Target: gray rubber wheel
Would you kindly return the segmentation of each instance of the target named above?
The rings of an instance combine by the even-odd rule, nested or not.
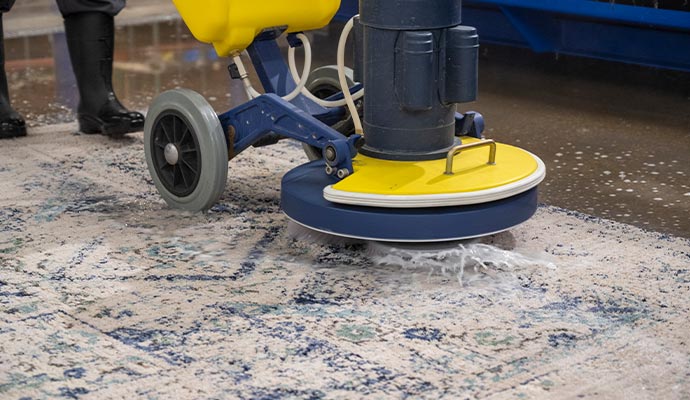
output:
[[[175,89],[160,94],[152,103],[147,114],[144,130],[144,140],[146,161],[153,180],[159,192],[168,205],[174,208],[192,211],[201,211],[212,207],[222,195],[226,183],[228,168],[228,156],[227,141],[215,111],[201,95],[188,89]]]
[[[341,91],[337,68],[335,65],[327,65],[315,69],[310,73],[309,78],[305,86],[316,97],[323,99]],[[348,117],[336,123],[331,127],[347,136],[353,132],[354,128],[351,118],[348,113]],[[322,158],[321,150],[303,142],[302,147],[309,160],[313,161]],[[347,82],[350,87],[354,85],[353,72],[351,68],[345,67],[345,73]]]
[[[327,65],[314,69],[310,74],[308,80],[305,86],[309,91],[317,97],[323,99],[341,91],[337,68],[335,65]],[[352,69],[345,67],[345,73],[347,82],[349,86],[354,86],[354,73]]]

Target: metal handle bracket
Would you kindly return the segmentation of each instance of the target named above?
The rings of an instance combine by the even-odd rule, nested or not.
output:
[[[466,150],[485,147],[490,147],[488,165],[495,165],[496,153],[496,144],[494,140],[488,139],[477,142],[455,146],[448,151],[446,159],[446,168],[444,174],[449,175],[453,175],[453,161],[455,156],[461,152]]]

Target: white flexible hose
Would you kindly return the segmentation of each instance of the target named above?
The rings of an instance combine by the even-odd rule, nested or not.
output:
[[[355,133],[362,135],[363,131],[362,124],[356,107],[348,86],[344,68],[345,68],[345,47],[348,36],[353,27],[355,16],[348,21],[343,29],[339,40],[337,52],[337,62],[339,79],[343,94],[354,123]]]
[[[248,79],[248,75],[241,58],[239,55],[233,56],[233,61],[237,67],[242,82],[244,86],[245,91],[249,99],[255,98],[261,95],[260,93],[255,90]]]
[[[308,88],[303,88],[301,93],[312,101],[323,107],[332,108],[345,106],[347,104],[345,99],[335,100],[330,101],[318,98],[310,92]],[[299,73],[298,73],[294,54],[296,54],[292,48],[288,52],[288,60],[290,71],[294,81],[297,82],[301,80]],[[364,96],[364,89],[362,88],[353,94],[353,99],[358,100]]]
[[[363,134],[363,128],[354,101],[363,97],[365,89],[361,89],[354,94],[350,93],[349,87],[345,71],[345,48],[348,37],[354,25],[354,19],[358,15],[354,15],[345,25],[339,39],[337,53],[337,67],[339,82],[344,98],[340,100],[330,101],[320,99],[313,95],[305,86],[308,80],[311,68],[312,57],[311,46],[307,36],[301,33],[296,35],[303,43],[305,56],[303,70],[301,76],[298,74],[295,59],[295,49],[291,46],[288,51],[288,59],[290,72],[295,82],[297,82],[296,86],[288,95],[281,97],[287,101],[292,100],[301,93],[316,103],[324,107],[340,107],[346,105],[353,119],[355,129],[355,133]],[[239,73],[248,97],[252,99],[262,95],[252,87],[245,68],[240,56],[237,55],[232,58],[238,68]]]
[[[296,87],[288,94],[281,97],[287,101],[291,101],[300,94],[305,87],[309,77],[311,66],[312,54],[310,44],[306,35],[300,33],[296,35],[302,42],[304,47],[305,55],[304,65],[301,79],[296,80]],[[242,80],[247,94],[250,99],[260,96],[261,94],[253,88],[249,79],[245,68],[240,56],[233,56],[233,60],[238,67],[238,71]],[[289,52],[292,52],[292,57],[294,60],[294,48],[291,47]]]
[[[302,91],[303,96],[304,95],[314,102],[324,107],[329,107],[329,108],[346,106],[347,102],[346,99],[335,100],[331,101],[321,99],[315,96],[305,87]],[[301,79],[299,73],[298,75],[294,54],[294,52],[288,51],[288,61],[291,74],[294,80],[298,81]],[[364,89],[362,88],[352,95],[354,100],[358,100],[364,96]],[[351,29],[346,31],[344,28],[340,36],[340,41],[344,37],[346,41]],[[344,53],[345,49],[343,47],[343,61],[344,59]],[[348,90],[341,87],[341,91]],[[344,61],[342,67],[344,74]],[[342,66],[338,66],[339,70]],[[349,88],[349,85],[344,87]]]
[[[296,79],[297,85],[293,91],[287,95],[283,97],[286,101],[290,101],[299,95],[305,87],[308,80],[311,69],[312,55],[310,43],[306,35],[299,33],[295,36],[302,41],[305,55],[303,70],[301,79],[297,80]],[[293,60],[295,49],[292,47],[290,47],[288,53],[292,52]]]

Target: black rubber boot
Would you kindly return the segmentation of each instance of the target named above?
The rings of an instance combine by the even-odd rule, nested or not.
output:
[[[127,110],[119,101],[113,92],[112,81],[114,42],[114,20],[112,16],[99,12],[85,12],[65,16],[64,22],[71,62],[76,78],[80,96],[80,100],[77,112],[80,132],[89,134],[96,133],[108,135],[119,135],[131,132],[142,131],[144,124],[144,116],[140,113]]]
[[[5,68],[4,40],[4,36],[2,24],[2,13],[0,13],[0,139],[22,136],[26,136],[26,129],[25,122],[22,116],[17,113],[11,106],[9,96]]]

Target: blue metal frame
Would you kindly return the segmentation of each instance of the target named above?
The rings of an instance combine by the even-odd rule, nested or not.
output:
[[[266,93],[274,93],[280,96],[284,96],[293,91],[296,86],[275,39],[283,32],[279,30],[269,30],[259,35],[247,49],[258,77]],[[332,124],[340,120],[345,114],[344,108],[335,108],[327,109],[317,104],[300,94],[291,103],[328,125]],[[288,36],[290,44],[296,46],[301,46],[301,42],[292,34]]]
[[[360,135],[345,136],[328,126],[338,121],[346,114],[344,108],[327,109],[300,94],[289,103],[280,97],[286,95],[296,87],[275,39],[283,32],[279,30],[271,30],[260,35],[247,49],[251,57],[255,69],[266,94],[253,99],[218,116],[224,132],[228,132],[228,139],[233,142],[229,145],[231,158],[253,145],[274,143],[283,138],[292,138],[322,150],[330,149],[329,156],[324,156],[324,160],[334,175],[343,169],[347,174],[339,173],[344,177],[353,172],[352,159],[357,153],[356,144],[361,139]],[[291,37],[290,44],[299,45],[299,41]]]
[[[233,132],[232,139],[231,157],[241,152],[250,146],[268,136],[273,135],[295,139],[323,150],[329,147],[335,151],[335,155],[332,160],[325,157],[326,162],[335,170],[346,169],[349,173],[353,172],[352,159],[357,153],[355,144],[362,136],[354,135],[347,137],[329,127],[298,107],[284,100],[275,94],[269,93],[251,100],[220,115],[219,119],[225,132]]]
[[[585,0],[465,0],[463,4],[463,23],[477,28],[481,42],[530,48],[536,52],[549,52],[587,57],[690,72],[690,12],[625,5],[612,2],[601,2]],[[357,12],[357,0],[343,0],[338,18],[345,19]]]
[[[341,5],[334,19],[341,21],[345,21],[349,19],[354,15],[358,13],[358,0],[341,0]]]

